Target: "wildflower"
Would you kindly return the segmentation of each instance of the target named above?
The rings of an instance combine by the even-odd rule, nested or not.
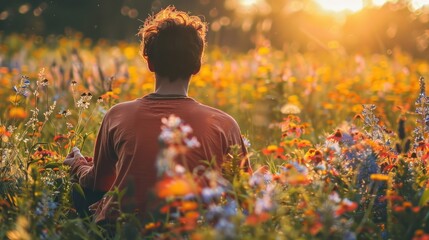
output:
[[[67,117],[71,115],[71,111],[68,109],[66,110],[60,111],[59,114],[61,114],[63,117]]]
[[[340,203],[336,211],[335,212],[336,216],[339,216],[347,212],[351,212],[357,209],[358,205],[358,204],[347,199],[343,199]]]
[[[68,140],[68,137],[66,135],[60,134],[59,135],[55,135],[53,139],[54,142],[58,142],[66,140]]]
[[[402,202],[404,203],[402,204],[404,208],[411,208],[413,206],[411,202],[407,201],[404,201],[406,202]]]
[[[14,86],[13,89],[16,93],[25,97],[28,97],[30,95],[30,91],[28,89],[30,85],[30,81],[27,76],[21,76],[21,81],[19,86]]]
[[[7,130],[5,126],[1,125],[0,126],[0,136],[3,142],[8,142],[9,138],[12,134],[12,133]]]
[[[46,79],[45,68],[41,68],[38,73],[38,80],[41,81],[44,79]]]
[[[416,230],[412,239],[413,240],[429,240],[429,234],[424,232],[425,231],[421,229],[417,229],[419,230]]]
[[[387,181],[389,180],[389,176],[384,174],[371,174],[370,177],[371,180],[378,181]]]
[[[25,119],[27,116],[27,112],[23,109],[25,108],[19,107],[12,107],[9,111],[9,117],[15,119]]]
[[[28,240],[32,239],[30,234],[29,231],[29,226],[30,226],[29,222],[25,217],[21,216],[20,215],[17,219],[16,224],[16,229],[12,230],[7,232],[7,238],[11,240]]]
[[[251,143],[249,139],[242,135],[243,142],[245,147],[248,148],[251,146]]]
[[[195,148],[200,147],[200,143],[197,139],[196,137],[192,137],[191,139],[185,138],[184,141],[187,147],[190,148]]]
[[[183,177],[177,177],[173,178],[169,177],[166,177],[160,181],[156,184],[156,190],[158,197],[162,198],[177,197],[182,197],[189,194],[193,194],[197,192],[197,188],[195,184],[191,179]]]
[[[298,114],[302,111],[301,110],[297,105],[294,104],[288,103],[282,106],[280,111],[282,112],[280,113],[287,114]]]
[[[300,140],[296,141],[296,146],[299,148],[303,148],[312,146],[311,142],[307,140]]]
[[[327,137],[328,140],[332,140],[336,142],[338,142],[342,139],[343,135],[341,131],[342,130],[337,129],[335,133]]]
[[[101,95],[102,96],[98,99],[104,100],[111,99],[119,99],[119,96],[112,91],[107,91],[105,94]]]
[[[265,155],[275,154],[274,153],[279,155],[283,153],[284,151],[284,149],[275,145],[269,145],[268,147],[263,149],[262,152]]]
[[[201,195],[204,203],[209,203],[215,201],[217,201],[222,195],[225,191],[221,186],[216,186],[218,187],[211,187],[213,188],[206,187],[202,189]]]
[[[20,95],[14,94],[15,95],[11,95],[7,98],[9,102],[14,103],[18,103],[21,99],[22,97]]]
[[[40,82],[41,86],[45,87],[48,86],[48,79],[44,78],[46,79],[44,79]]]
[[[271,216],[270,214],[266,212],[263,212],[259,214],[252,214],[246,217],[246,219],[245,224],[253,226],[255,226],[268,220],[272,217]]]
[[[308,150],[304,157],[304,160],[314,162],[312,163],[319,164],[323,159],[323,155],[321,151],[312,148]]]
[[[144,228],[146,231],[151,230],[158,228],[161,224],[160,222],[151,222],[147,224],[144,226]]]
[[[301,174],[296,174],[289,177],[288,176],[287,183],[288,183],[292,185],[307,185],[311,183],[311,181],[308,177],[308,176]]]
[[[394,206],[393,209],[393,211],[397,212],[401,212],[405,211],[405,208],[403,206],[399,205],[398,206]]]
[[[180,118],[175,116],[176,115],[171,115],[167,118],[162,118],[161,121],[165,126],[165,127],[170,128],[174,128],[179,127],[179,126],[182,122]]]
[[[231,222],[225,218],[221,218],[217,223],[215,226],[215,228],[219,231],[228,239],[234,239],[235,233],[234,235],[235,229],[235,225]]]
[[[180,210],[184,212],[187,211],[194,210],[198,208],[198,204],[196,202],[192,201],[186,201],[182,202],[182,203],[180,207]]]
[[[362,120],[365,118],[361,115],[363,114],[357,114],[352,118],[355,120]]]
[[[54,108],[55,110],[56,105],[56,101],[52,102],[54,103],[49,107],[49,110],[44,113],[43,114],[45,118],[45,121],[47,121],[49,117],[53,112]]]

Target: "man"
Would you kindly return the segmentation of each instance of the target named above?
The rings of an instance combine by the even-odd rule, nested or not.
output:
[[[244,157],[246,152],[237,122],[230,116],[219,110],[204,105],[187,96],[190,77],[199,72],[205,44],[206,26],[199,18],[177,10],[173,7],[168,7],[147,20],[138,35],[142,37],[141,46],[141,54],[147,62],[149,69],[155,73],[156,83],[154,92],[136,100],[117,104],[108,111],[104,118],[99,131],[94,152],[93,163],[86,161],[77,148],[69,154],[64,163],[71,166],[71,174],[75,175],[81,185],[86,191],[102,193],[118,188],[127,192],[121,202],[122,208],[137,212],[143,219],[148,211],[148,192],[154,187],[156,180],[156,169],[155,164],[159,148],[157,139],[161,131],[161,119],[172,114],[180,118],[193,129],[193,134],[201,144],[199,148],[191,149],[185,153],[186,164],[191,170],[197,166],[203,164],[203,160],[210,160],[214,159],[219,167],[232,145],[240,145]],[[117,216],[114,210],[114,201],[111,197],[106,195],[97,204],[97,209],[94,215],[95,222],[112,220]]]

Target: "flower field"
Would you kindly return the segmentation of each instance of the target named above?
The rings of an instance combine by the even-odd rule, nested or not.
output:
[[[184,122],[173,116],[163,120],[169,138],[160,138],[164,147],[158,158],[159,181],[153,191],[161,204],[158,217],[143,223],[135,221],[132,214],[123,212],[116,224],[114,236],[87,218],[80,218],[71,205],[69,192],[74,188],[66,166],[61,163],[73,147],[77,145],[85,156],[91,156],[96,135],[102,119],[107,110],[116,103],[141,97],[154,89],[154,77],[138,53],[138,43],[118,42],[113,44],[103,40],[95,42],[78,35],[71,37],[25,38],[18,35],[0,36],[0,114],[0,238],[7,239],[314,239],[429,239],[429,192],[428,188],[429,134],[429,104],[424,77],[429,76],[429,64],[396,49],[386,54],[348,54],[337,44],[331,44],[329,51],[314,53],[284,52],[262,45],[246,53],[238,53],[222,48],[209,48],[205,53],[204,64],[199,74],[192,78],[189,95],[200,102],[224,110],[236,119],[248,143],[249,170],[245,172],[239,166],[242,160],[233,151],[222,167],[222,174],[209,168],[196,176],[170,160],[171,153],[180,154],[175,148],[184,147],[188,136],[183,130]],[[197,187],[195,182],[206,181],[207,186]],[[121,196],[122,192],[115,191],[111,193]]]

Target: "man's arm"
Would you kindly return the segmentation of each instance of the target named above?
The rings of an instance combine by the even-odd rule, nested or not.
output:
[[[117,157],[114,152],[114,148],[108,122],[108,113],[104,118],[98,134],[95,146],[93,162],[89,162],[82,156],[75,158],[74,162],[70,164],[71,168],[71,174],[75,176],[82,187],[94,191],[108,191],[112,185],[116,176],[116,167]]]

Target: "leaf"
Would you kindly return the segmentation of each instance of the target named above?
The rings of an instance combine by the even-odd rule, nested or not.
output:
[[[421,197],[419,202],[419,206],[425,206],[426,204],[429,200],[429,189],[426,189],[423,193]]]
[[[61,166],[62,164],[63,163],[55,162],[49,162],[51,163],[47,163],[45,166],[45,168],[56,168]]]
[[[78,193],[83,199],[86,199],[85,196],[84,192],[82,188],[79,184],[75,183],[72,185],[73,191],[74,191]]]

